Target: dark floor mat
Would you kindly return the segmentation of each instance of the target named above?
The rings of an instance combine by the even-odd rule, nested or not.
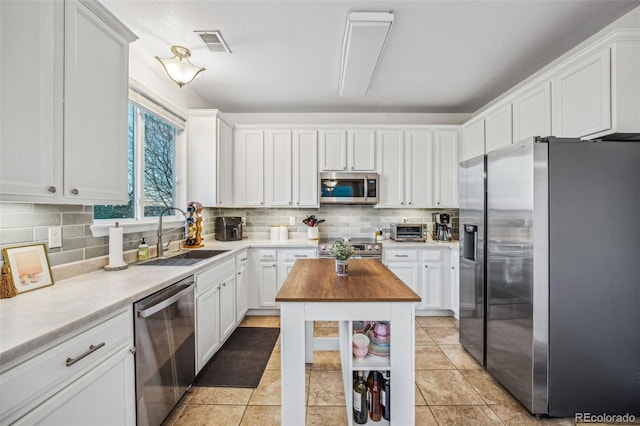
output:
[[[213,387],[215,386],[224,387],[257,388],[279,334],[279,328],[249,327],[238,327],[232,334],[222,347],[199,373],[194,382],[195,386]]]

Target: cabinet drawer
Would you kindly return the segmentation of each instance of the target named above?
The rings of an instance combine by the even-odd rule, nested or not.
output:
[[[225,278],[230,274],[233,274],[235,269],[235,259],[229,259],[222,263],[214,266],[209,269],[199,273],[196,276],[196,294],[198,295],[202,294]]]
[[[442,256],[442,250],[440,249],[433,249],[431,250],[423,250],[422,254],[423,258],[422,260],[425,261],[437,261],[441,260]]]
[[[276,260],[276,250],[274,249],[269,249],[265,250],[258,250],[258,260],[261,262],[275,262]]]
[[[243,251],[243,252],[235,256],[235,265],[236,269],[239,269],[247,266],[248,259],[248,255],[247,251]]]
[[[131,306],[118,314],[82,332],[5,372],[0,375],[0,417],[9,423],[33,408],[74,380],[94,368],[118,350],[127,345],[133,346],[133,320]]]
[[[284,260],[285,262],[290,261],[294,262],[298,259],[312,259],[317,257],[317,249],[302,249],[300,250],[285,250],[283,254]]]
[[[413,262],[417,261],[418,254],[418,250],[385,250],[384,258],[386,262],[401,262],[405,261],[409,262]]]

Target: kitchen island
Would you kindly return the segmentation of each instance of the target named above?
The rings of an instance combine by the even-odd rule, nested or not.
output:
[[[347,417],[352,425],[352,372],[358,370],[388,370],[393,372],[391,390],[392,424],[414,425],[414,345],[414,304],[422,299],[378,261],[365,259],[349,259],[349,276],[339,278],[335,272],[335,261],[331,259],[302,259],[297,261],[276,297],[276,301],[280,303],[282,340],[281,349],[282,425],[305,425],[305,362],[313,362],[313,332],[312,321],[339,321],[339,343],[346,402]],[[390,322],[390,356],[386,358],[369,355],[360,361],[352,356],[352,321],[386,321]]]

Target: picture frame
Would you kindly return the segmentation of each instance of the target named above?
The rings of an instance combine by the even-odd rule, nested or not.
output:
[[[5,263],[9,268],[12,278],[18,294],[34,290],[54,284],[53,276],[51,270],[45,244],[33,244],[24,246],[10,247],[3,248],[2,252]]]

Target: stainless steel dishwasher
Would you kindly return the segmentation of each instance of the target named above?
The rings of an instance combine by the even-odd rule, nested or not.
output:
[[[190,276],[135,303],[135,347],[137,418],[137,424],[141,426],[150,425],[155,426],[161,423],[191,385],[195,377],[194,296],[194,276]]]

